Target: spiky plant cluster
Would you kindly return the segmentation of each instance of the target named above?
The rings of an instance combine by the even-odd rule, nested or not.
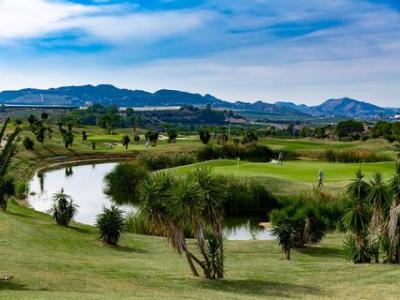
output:
[[[100,236],[105,243],[116,246],[120,239],[120,237],[124,230],[125,226],[125,222],[123,212],[122,210],[115,206],[111,206],[111,208],[103,208],[102,213],[98,215],[96,221],[96,225],[99,229],[100,233]]]
[[[193,275],[200,276],[196,267],[200,267],[207,279],[222,278],[224,274],[224,255],[222,230],[223,206],[225,195],[221,177],[212,175],[210,169],[206,168],[195,169],[186,179],[178,179],[167,173],[159,172],[140,183],[140,196],[141,200],[139,213],[150,223],[154,232],[162,233],[168,240],[173,249],[180,254],[185,254]],[[190,228],[195,238],[201,258],[195,255],[189,248],[186,241],[184,232],[185,228]]]
[[[49,212],[55,221],[56,219],[57,224],[64,226],[68,226],[71,221],[77,212],[77,208],[78,206],[74,204],[72,199],[70,195],[65,194],[63,188],[61,191],[53,195],[53,206],[49,210]]]
[[[369,263],[373,257],[378,263],[382,252],[385,256],[385,262],[392,263],[400,263],[400,163],[396,162],[395,176],[388,182],[385,182],[381,173],[375,173],[369,182],[365,181],[362,172],[358,171],[354,180],[347,188],[347,193],[352,204],[343,218],[343,223],[349,234],[344,244],[347,258],[356,263]]]

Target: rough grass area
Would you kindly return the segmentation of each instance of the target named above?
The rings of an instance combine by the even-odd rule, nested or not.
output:
[[[214,281],[192,278],[185,260],[171,251],[163,238],[127,234],[123,237],[121,247],[115,248],[103,245],[98,239],[98,234],[93,227],[75,224],[68,228],[58,226],[47,216],[11,203],[8,213],[0,213],[0,275],[11,274],[14,278],[8,282],[0,281],[0,299],[217,299],[275,299],[279,298],[302,299],[398,299],[398,280],[400,273],[398,266],[381,264],[355,265],[344,260],[341,245],[343,236],[339,234],[330,234],[320,245],[307,249],[294,251],[292,261],[286,261],[274,241],[226,241],[226,280]]]
[[[30,130],[28,125],[24,123],[21,135],[21,140],[26,136],[30,137],[35,143],[34,150],[26,150],[21,143],[18,146],[18,151],[16,156],[13,160],[10,169],[11,174],[21,181],[29,180],[33,173],[37,168],[68,160],[91,159],[105,158],[110,160],[127,157],[133,157],[140,152],[145,151],[161,151],[165,152],[172,151],[192,151],[200,148],[200,142],[197,136],[179,136],[175,144],[169,144],[166,139],[161,137],[156,147],[152,147],[146,148],[144,144],[144,137],[143,130],[140,134],[141,138],[140,144],[133,143],[133,129],[121,129],[117,130],[116,134],[106,134],[104,129],[95,126],[73,127],[74,137],[74,143],[69,149],[65,149],[58,127],[54,125],[51,127],[53,131],[53,136],[50,140],[47,137],[43,145],[37,142],[35,137]],[[121,143],[122,136],[127,134],[131,137],[131,141],[127,151]],[[88,139],[84,144],[82,141],[82,130],[87,131]],[[92,150],[91,142],[96,142],[96,150]],[[14,130],[11,125],[8,131]],[[109,143],[113,144],[111,150]]]

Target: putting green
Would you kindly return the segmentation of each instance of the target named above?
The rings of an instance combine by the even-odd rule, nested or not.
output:
[[[290,161],[284,162],[283,166],[279,166],[275,163],[262,163],[246,162],[242,161],[238,164],[236,160],[214,160],[171,169],[176,173],[182,175],[199,166],[206,166],[212,168],[213,171],[219,174],[240,177],[274,177],[289,180],[298,181],[306,183],[312,183],[317,182],[317,178],[319,169],[323,170],[326,184],[334,183],[347,182],[353,178],[356,171],[360,168],[366,176],[370,178],[375,172],[380,172],[384,175],[385,179],[389,179],[394,174],[394,162],[362,163],[333,163],[317,161]]]

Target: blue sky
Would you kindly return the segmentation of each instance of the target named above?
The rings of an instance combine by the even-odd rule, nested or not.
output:
[[[45,88],[67,85],[110,83],[120,87],[153,91],[165,88],[212,94],[223,99],[253,101],[262,100],[271,102],[289,100],[299,103],[316,104],[328,98],[347,96],[387,106],[400,106],[400,1],[388,0],[221,0],[217,1],[197,0],[143,0],[139,1],[107,0],[0,0],[0,90],[15,89],[27,87]]]

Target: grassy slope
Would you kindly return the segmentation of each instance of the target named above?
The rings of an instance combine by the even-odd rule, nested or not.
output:
[[[10,274],[15,277],[9,282],[0,282],[0,299],[130,299],[134,298],[151,299],[255,299],[282,298],[311,299],[355,299],[398,298],[397,279],[400,275],[400,269],[396,266],[380,264],[360,265],[345,262],[341,249],[341,235],[332,234],[318,246],[309,249],[294,252],[292,261],[282,260],[282,254],[274,241],[226,242],[226,279],[222,281],[210,281],[192,278],[184,258],[172,253],[162,238],[144,236],[129,234],[125,235],[120,248],[114,248],[103,245],[97,238],[97,233],[92,227],[75,224],[69,229],[55,225],[48,216],[11,204],[9,213],[0,213],[0,274]]]

